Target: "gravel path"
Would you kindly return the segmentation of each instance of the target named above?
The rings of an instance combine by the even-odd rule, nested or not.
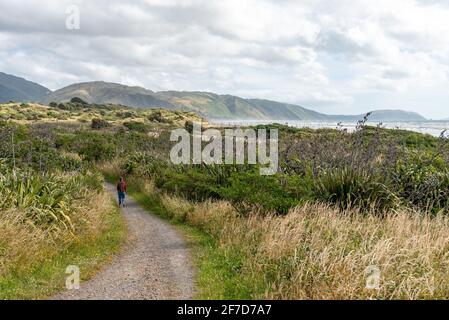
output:
[[[64,291],[52,298],[59,300],[86,299],[109,300],[129,299],[134,300],[159,299],[191,299],[193,294],[193,269],[189,260],[189,253],[183,238],[166,222],[153,215],[149,214],[133,200],[127,197],[125,207],[121,209],[127,222],[129,230],[129,238],[122,253],[115,257],[112,263],[99,272],[94,278],[86,282],[81,283],[79,290]],[[107,184],[107,188],[115,197],[116,193],[114,185]]]

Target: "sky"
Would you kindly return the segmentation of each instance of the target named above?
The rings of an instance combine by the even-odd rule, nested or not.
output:
[[[155,91],[164,90],[207,91],[223,94],[232,94],[247,98],[261,98],[297,104],[318,111],[333,114],[359,114],[375,109],[400,109],[418,112],[431,119],[449,118],[449,0],[225,0],[132,0],[128,1],[108,0],[0,0],[0,71],[23,77],[54,90],[76,82],[99,80],[141,86]]]

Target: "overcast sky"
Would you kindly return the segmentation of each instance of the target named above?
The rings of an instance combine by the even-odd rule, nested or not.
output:
[[[294,103],[322,112],[338,114],[354,114],[382,108],[398,108],[418,112],[430,118],[449,117],[449,1],[443,0],[256,0],[252,1],[236,0],[141,0],[129,1],[107,0],[66,1],[36,0],[0,0],[0,71],[17,75],[56,89],[75,82],[101,80],[143,86],[152,90],[197,90],[233,94],[249,98],[256,97]],[[80,9],[80,30],[66,29],[67,7],[74,4]]]

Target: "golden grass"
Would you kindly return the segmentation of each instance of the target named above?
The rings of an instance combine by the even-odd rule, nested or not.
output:
[[[442,214],[435,217],[407,211],[387,214],[382,218],[371,215],[363,215],[355,210],[342,212],[335,208],[320,204],[309,204],[293,209],[285,216],[265,215],[255,212],[245,217],[239,216],[228,202],[222,201],[194,203],[179,197],[158,193],[161,203],[173,218],[201,228],[215,238],[224,253],[232,251],[242,257],[239,275],[253,285],[252,298],[287,299],[428,299],[449,298],[449,218]],[[367,282],[374,271],[379,270],[379,285],[377,289],[367,289]],[[151,182],[145,182],[141,189],[153,195],[158,192]]]
[[[110,110],[102,110],[93,108],[88,111],[84,110],[63,110],[45,105],[34,103],[4,103],[0,105],[0,119],[7,119],[21,124],[42,123],[86,123],[90,126],[90,121],[95,118],[101,118],[115,125],[121,125],[125,122],[133,121],[150,124],[160,127],[165,127],[169,124],[151,122],[148,118],[153,112],[159,112],[164,119],[174,126],[182,127],[187,120],[199,122],[203,122],[204,126],[208,122],[192,112],[180,111],[175,111],[163,109],[143,109],[129,108],[125,106],[116,106],[116,109]],[[117,113],[130,113],[129,117],[123,118],[117,117]]]
[[[445,267],[449,262],[449,219],[441,215],[435,218],[408,212],[390,214],[383,218],[361,214],[353,211],[343,213],[329,207],[320,205],[307,205],[293,210],[285,217],[252,218],[242,226],[244,230],[238,231],[237,225],[233,228],[235,236],[243,231],[247,239],[251,229],[256,229],[260,236],[256,242],[255,254],[251,256],[257,272],[272,273],[271,278],[269,298],[302,299],[365,299],[369,298],[388,299],[425,299],[449,297],[449,270]],[[372,266],[380,271],[379,289],[366,289],[368,277],[365,271]],[[248,222],[251,227],[245,227]]]
[[[116,179],[116,178],[121,176],[122,174],[122,170],[120,169],[121,165],[120,159],[117,158],[112,160],[105,162],[98,163],[96,166],[103,175],[108,179]]]
[[[113,206],[108,195],[104,192],[100,193],[95,193],[78,204],[77,209],[70,214],[74,227],[73,231],[69,229],[58,232],[50,231],[28,223],[23,213],[16,209],[2,213],[0,220],[0,277],[7,274],[25,272],[40,262],[51,257],[59,252],[64,250],[73,243],[92,240],[99,236],[106,229],[105,220],[105,215],[113,212]]]

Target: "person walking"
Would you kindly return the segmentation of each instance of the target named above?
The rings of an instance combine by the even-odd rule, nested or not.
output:
[[[118,183],[117,184],[117,188],[118,196],[119,206],[125,206],[126,185],[124,178],[125,177],[120,177],[120,179]]]

